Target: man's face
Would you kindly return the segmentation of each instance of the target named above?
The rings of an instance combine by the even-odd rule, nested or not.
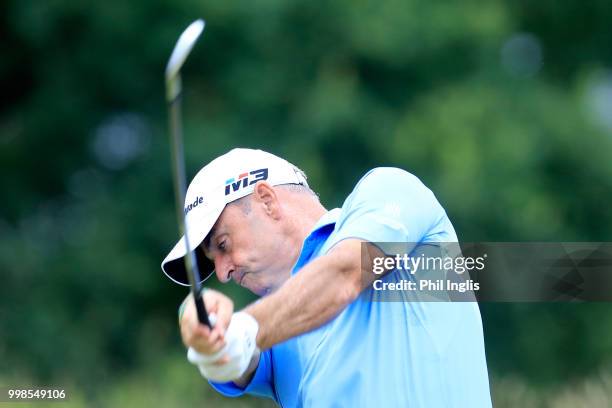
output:
[[[289,276],[289,269],[294,261],[284,245],[280,220],[274,219],[267,214],[261,203],[253,201],[248,212],[243,206],[232,204],[227,205],[216,223],[208,240],[203,245],[206,256],[214,262],[216,274],[221,282],[227,282],[231,279],[259,295],[263,295],[278,288]],[[251,196],[247,196],[245,200],[251,200]]]

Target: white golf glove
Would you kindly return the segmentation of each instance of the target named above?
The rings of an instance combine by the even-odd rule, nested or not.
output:
[[[191,347],[188,350],[187,357],[190,362],[198,367],[203,377],[216,382],[226,382],[238,379],[246,372],[252,357],[256,349],[256,338],[259,327],[257,321],[250,314],[243,312],[236,312],[233,315],[225,335],[226,345],[218,352],[212,355],[207,355],[201,354]],[[225,356],[229,357],[229,361],[221,365],[215,365],[215,362]]]

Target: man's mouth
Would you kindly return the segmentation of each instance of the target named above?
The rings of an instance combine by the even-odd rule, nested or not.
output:
[[[237,271],[235,275],[235,281],[241,286],[242,286],[242,282],[244,278],[248,272]]]

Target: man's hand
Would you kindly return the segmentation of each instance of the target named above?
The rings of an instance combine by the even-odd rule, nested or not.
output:
[[[210,317],[214,317],[214,324],[211,330],[206,326],[201,324],[198,320],[194,302],[191,294],[186,297],[179,310],[179,322],[182,340],[186,347],[190,347],[202,355],[213,355],[217,353],[226,345],[225,336],[228,327],[233,313],[234,307],[232,300],[218,291],[208,289],[202,294],[205,305]]]
[[[234,381],[242,384],[246,383],[257,366],[259,358],[259,351],[256,347],[255,341],[259,326],[256,320],[246,312],[237,312],[232,316],[230,324],[226,334],[226,345],[215,354],[209,355],[198,353],[194,348],[190,347],[187,354],[188,360],[199,368],[200,372],[205,378],[218,382]]]
[[[203,295],[203,299],[206,307],[210,314],[212,324],[214,320],[213,329],[199,323],[192,295],[188,295],[179,309],[179,321],[183,343],[188,347],[188,360],[199,368],[200,372],[205,378],[218,382],[234,381],[241,386],[245,385],[256,368],[259,360],[259,351],[256,346],[255,341],[259,326],[257,322],[251,315],[241,312],[233,313],[233,301],[221,293],[207,288]]]

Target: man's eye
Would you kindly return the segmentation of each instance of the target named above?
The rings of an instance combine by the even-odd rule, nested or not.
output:
[[[226,247],[226,243],[227,242],[224,241],[220,242],[217,246],[218,250],[223,251],[221,252],[225,251]]]

